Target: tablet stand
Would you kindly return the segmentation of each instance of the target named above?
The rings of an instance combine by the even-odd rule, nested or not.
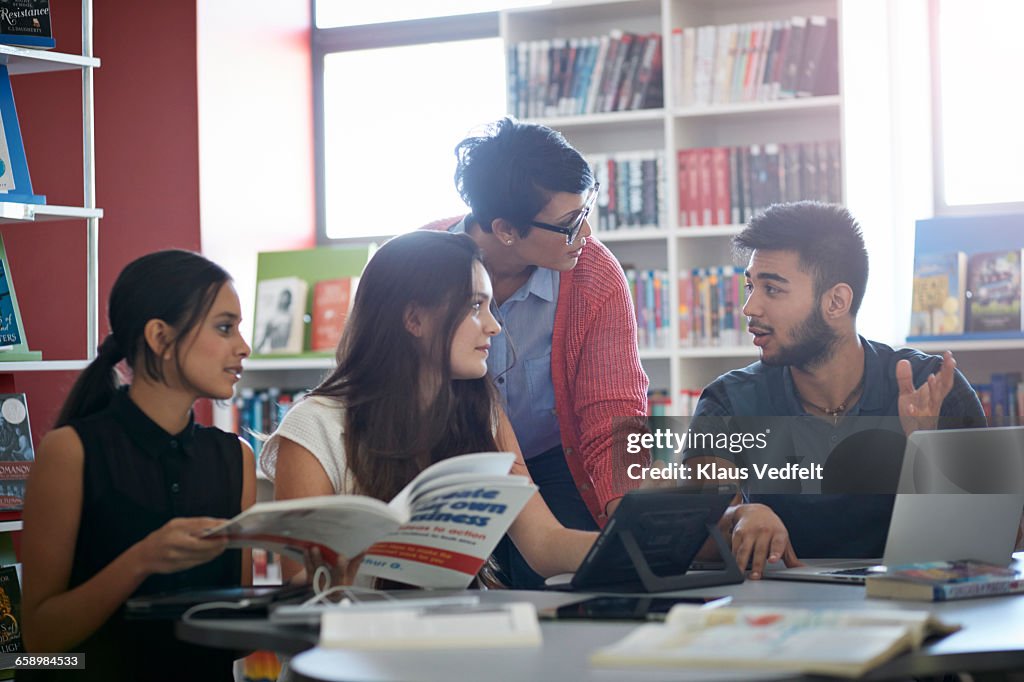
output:
[[[724,562],[724,567],[719,570],[702,571],[696,574],[684,574],[668,576],[659,576],[653,573],[631,529],[621,529],[618,535],[632,563],[637,576],[646,592],[662,592],[721,585],[743,583],[745,578],[715,522],[713,522],[705,524],[708,534],[714,541]]]

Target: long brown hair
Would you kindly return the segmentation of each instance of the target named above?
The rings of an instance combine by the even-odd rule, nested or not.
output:
[[[388,240],[372,257],[362,274],[337,354],[337,368],[310,394],[338,399],[346,406],[344,442],[348,464],[361,493],[387,501],[431,463],[459,454],[497,449],[493,432],[497,396],[489,378],[453,381],[450,364],[451,342],[456,329],[472,308],[474,263],[483,263],[476,245],[469,236],[421,230]],[[426,353],[406,327],[405,316],[411,305],[427,312],[437,324],[434,338],[429,339]],[[441,381],[437,397],[425,408],[421,403],[421,385],[432,372]]]

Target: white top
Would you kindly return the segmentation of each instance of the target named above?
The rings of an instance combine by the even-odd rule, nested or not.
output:
[[[286,438],[305,448],[319,461],[330,481],[335,494],[358,494],[356,482],[347,464],[343,438],[344,416],[345,408],[340,401],[320,396],[310,396],[300,401],[289,410],[276,430],[264,444],[259,455],[259,467],[271,480],[275,480],[277,459],[281,437]]]

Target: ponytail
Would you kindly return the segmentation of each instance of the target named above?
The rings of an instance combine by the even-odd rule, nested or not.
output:
[[[125,356],[113,334],[109,334],[97,349],[97,356],[79,375],[62,407],[55,424],[55,428],[66,426],[73,420],[90,415],[103,409],[110,403],[118,388],[115,367]]]

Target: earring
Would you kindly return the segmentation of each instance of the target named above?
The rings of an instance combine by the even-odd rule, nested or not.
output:
[[[509,246],[511,246],[513,242],[512,241],[511,239],[510,239],[506,241],[506,244]]]

